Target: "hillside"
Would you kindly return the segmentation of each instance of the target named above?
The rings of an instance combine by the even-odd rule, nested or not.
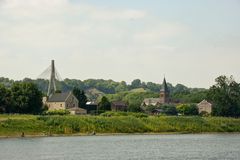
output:
[[[159,84],[151,82],[142,82],[141,80],[137,79],[133,80],[130,85],[129,83],[128,85],[125,81],[117,82],[112,80],[94,79],[89,79],[82,81],[83,80],[69,79],[64,79],[64,81],[61,81],[57,82],[57,89],[60,90],[64,91],[71,90],[75,87],[77,87],[87,92],[89,90],[96,89],[95,92],[100,92],[106,94],[113,94],[126,91],[137,92],[154,92],[158,93],[160,90],[162,84]],[[182,93],[186,94],[191,93],[195,93],[201,91],[206,91],[206,89],[200,88],[188,88],[188,87],[181,84],[176,84],[178,85],[174,86],[170,83],[167,84],[171,94],[175,94]],[[21,81],[35,83],[38,87],[43,93],[46,93],[48,88],[48,80],[39,79],[35,80],[28,78],[26,78]],[[0,77],[0,84],[2,84],[8,87],[9,87],[16,81],[8,79],[9,78]]]

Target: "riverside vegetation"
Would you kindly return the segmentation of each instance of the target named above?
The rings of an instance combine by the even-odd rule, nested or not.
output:
[[[212,86],[205,92],[199,92],[198,96],[189,92],[185,95],[194,95],[191,99],[187,96],[190,101],[186,104],[185,100],[181,98],[185,93],[185,92],[176,93],[183,103],[182,103],[177,106],[169,106],[163,105],[161,109],[166,108],[165,116],[151,116],[146,114],[141,110],[140,105],[144,98],[159,96],[158,94],[144,90],[140,88],[125,92],[120,92],[116,94],[109,95],[109,94],[98,103],[99,107],[105,112],[96,116],[69,116],[65,111],[51,112],[47,111],[47,108],[43,108],[42,101],[43,94],[37,85],[30,82],[14,82],[8,85],[8,83],[0,84],[0,114],[0,129],[0,136],[8,136],[31,135],[74,134],[107,133],[163,133],[170,132],[191,133],[214,132],[240,132],[240,83],[238,83],[231,77],[221,76],[216,79],[216,84]],[[207,99],[213,103],[213,110],[212,115],[217,117],[206,117],[194,116],[197,112],[195,103],[207,95]],[[107,99],[111,101],[124,101],[129,105],[128,112],[107,112],[105,111],[110,110],[110,103]],[[86,97],[82,97],[85,92],[78,92],[81,90],[76,90],[79,94],[79,101],[83,100],[84,104],[85,104]],[[139,80],[131,84],[131,89],[141,84]],[[186,116],[174,116],[178,113]],[[173,109],[170,113],[169,108]],[[151,109],[155,108],[147,107]]]
[[[226,132],[240,132],[240,119],[235,118],[215,117],[186,116],[151,116],[141,113],[111,112],[107,112],[97,116],[73,116],[69,115],[61,116],[45,116],[23,115],[0,115],[0,136],[4,137],[19,136],[23,133],[26,135],[38,136],[61,135],[71,135],[75,134],[80,135],[88,135],[92,133],[102,134],[127,133],[203,133]]]

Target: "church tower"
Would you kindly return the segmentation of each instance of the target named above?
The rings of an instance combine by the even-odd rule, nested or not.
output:
[[[166,81],[165,76],[160,90],[160,103],[165,104],[165,103],[169,103],[170,101],[169,94],[170,94]]]

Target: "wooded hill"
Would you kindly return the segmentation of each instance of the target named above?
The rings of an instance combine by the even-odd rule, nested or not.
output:
[[[83,81],[75,79],[65,79],[65,80],[57,82],[57,89],[63,92],[71,90],[75,87],[80,88],[78,89],[84,90],[90,100],[97,100],[97,98],[102,96],[105,94],[119,94],[117,93],[123,94],[128,92],[135,93],[141,93],[145,92],[152,93],[153,97],[157,96],[159,95],[155,93],[159,93],[161,86],[161,84],[150,82],[143,82],[139,79],[136,79],[131,82],[131,84],[127,84],[125,81],[117,82],[112,80],[94,79],[88,79]],[[170,91],[172,99],[176,101],[180,100],[187,102],[197,102],[206,96],[207,89],[201,88],[190,88],[181,84],[174,86],[170,83],[167,83],[168,87]],[[28,78],[26,78],[20,81],[23,82],[31,82],[37,85],[40,90],[45,94],[47,93],[48,85],[48,80],[39,79],[35,80]],[[9,88],[15,81],[4,77],[0,77],[0,83]]]

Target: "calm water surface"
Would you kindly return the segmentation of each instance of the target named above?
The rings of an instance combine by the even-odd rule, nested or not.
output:
[[[185,135],[137,135],[115,136],[65,137],[32,138],[1,139],[0,140],[0,160],[208,160],[240,160],[240,134],[206,134],[202,135],[194,134],[196,135],[187,134]]]

